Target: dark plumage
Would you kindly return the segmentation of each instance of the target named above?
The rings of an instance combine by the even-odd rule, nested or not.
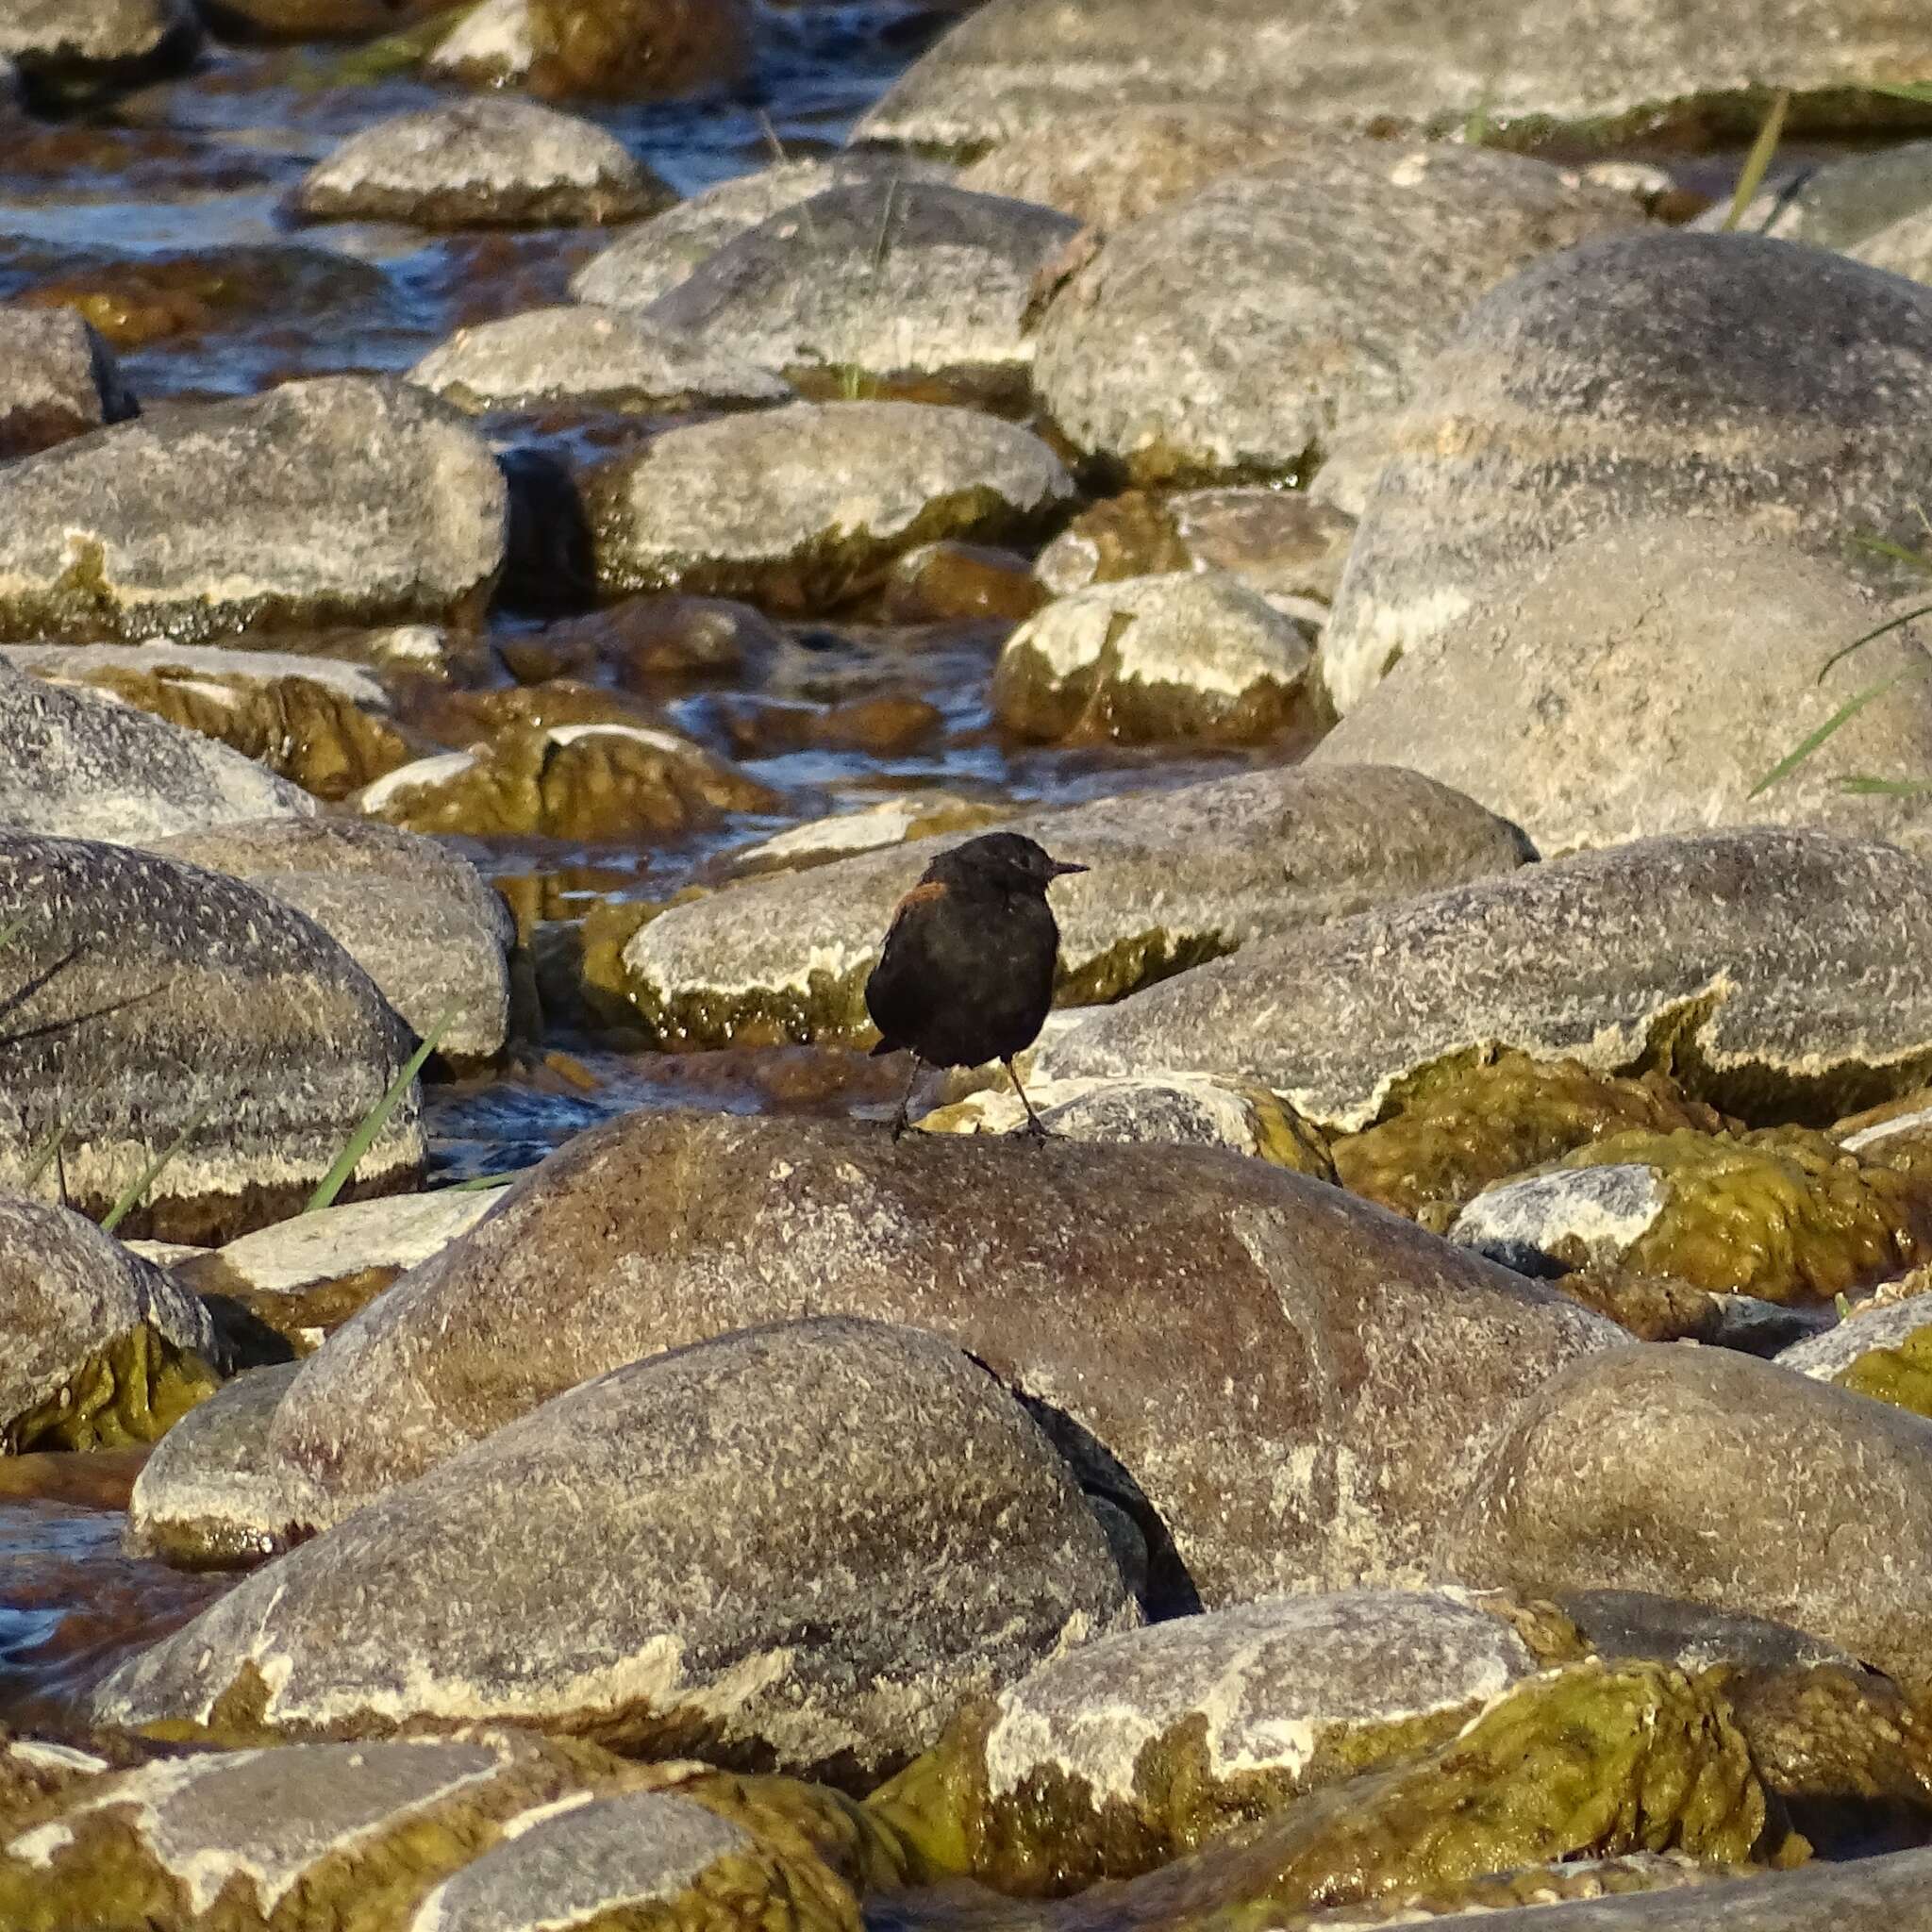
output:
[[[1037,1039],[1051,1004],[1060,935],[1046,894],[1053,878],[1088,870],[1082,865],[1055,861],[1036,841],[1015,833],[991,833],[967,841],[938,856],[897,906],[878,961],[864,988],[867,1008],[882,1036],[874,1054],[908,1049],[916,1058],[891,1130],[895,1141],[908,1125],[907,1111],[919,1065],[967,1066],[1002,1060],[1026,1110],[1029,1132],[1045,1134],[1012,1065],[1013,1057]]]

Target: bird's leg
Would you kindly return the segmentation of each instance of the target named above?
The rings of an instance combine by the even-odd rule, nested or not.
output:
[[[909,1126],[908,1113],[909,1104],[920,1072],[920,1060],[915,1053],[910,1058],[910,1067],[908,1079],[891,1127],[891,1139],[895,1143]]]
[[[1025,1091],[1011,1058],[1006,1058],[1003,1062],[1015,1091],[1021,1099],[1027,1117],[1027,1126],[1022,1130],[1036,1141],[1042,1141],[1049,1137],[1049,1132],[1036,1112]]]

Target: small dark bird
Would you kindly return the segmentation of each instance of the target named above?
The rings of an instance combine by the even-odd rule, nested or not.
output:
[[[1027,1114],[1028,1131],[1040,1139],[1046,1133],[1014,1070],[1013,1058],[1038,1037],[1051,1004],[1060,935],[1046,892],[1055,877],[1085,872],[1086,866],[1054,860],[1034,840],[1000,831],[968,841],[937,857],[896,908],[880,957],[865,986],[866,1006],[882,1037],[874,1055],[909,1049],[915,1060],[891,1129],[895,1141],[908,1126],[908,1108],[921,1063],[938,1067],[978,1065],[996,1058],[1002,1060]]]

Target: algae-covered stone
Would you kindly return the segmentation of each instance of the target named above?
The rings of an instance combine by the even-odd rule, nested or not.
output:
[[[1611,1324],[1316,1181],[1222,1152],[1175,1146],[1056,1145],[1049,1159],[1008,1139],[907,1137],[847,1122],[641,1113],[581,1136],[508,1194],[491,1217],[392,1288],[307,1361],[274,1420],[272,1441],[345,1504],[407,1479],[582,1381],[623,1363],[747,1325],[821,1310],[911,1324],[949,1338],[1069,1426],[1057,1440],[1149,1534],[1163,1600],[1225,1603],[1270,1591],[1414,1581],[1424,1538],[1520,1397],[1573,1355],[1620,1340]]]
[[[1639,220],[1628,200],[1527,158],[1468,146],[1324,141],[1245,174],[1232,175],[1111,236],[1094,262],[1058,293],[1040,328],[1034,380],[1045,410],[1079,449],[1112,460],[1141,484],[1262,477],[1307,481],[1340,431],[1405,399],[1411,370],[1444,339],[1474,298],[1539,256]]]
[[[1708,1292],[1743,1292],[1777,1303],[1826,1302],[1901,1274],[1932,1249],[1932,1193],[1924,1179],[1865,1162],[1816,1133],[1791,1127],[1740,1137],[1638,1127],[1609,1134],[1564,1158],[1557,1172],[1507,1183],[1471,1202],[1451,1235],[1514,1267],[1528,1259],[1541,1274],[1585,1266],[1629,1275],[1669,1276]]]
[[[222,1357],[206,1309],[164,1274],[64,1208],[0,1193],[0,1453],[110,1447],[152,1441],[217,1386]]]
[[[1927,1579],[1932,1568],[1932,1427],[1899,1409],[1730,1351],[1639,1344],[1561,1371],[1522,1407],[1480,1480],[1444,1524],[1436,1573],[1474,1584],[1550,1593],[1602,1588],[1641,1589],[1786,1622],[1827,1639],[1891,1674],[1910,1697],[1923,1698],[1927,1686]]]
[[[707,187],[689,199],[634,226],[575,274],[571,292],[584,303],[633,309],[645,308],[681,282],[714,253],[784,209],[835,189],[891,184],[908,185],[950,180],[952,171],[908,155],[857,151],[808,160],[784,161]]]
[[[186,1724],[211,1734],[357,1735],[376,1728],[505,1718],[660,1753],[701,1743],[708,1756],[861,1780],[893,1769],[932,1740],[955,1703],[991,1691],[1057,1650],[1139,1621],[1106,1541],[1065,1464],[1024,1411],[984,1371],[936,1337],[877,1324],[828,1319],[762,1328],[643,1360],[577,1389],[348,1518],[253,1576],[192,1624],[116,1672],[97,1700],[101,1717],[125,1725]]]
[[[613,101],[654,100],[722,86],[741,79],[750,52],[745,0],[491,0],[468,25],[476,31],[442,50],[443,69],[491,87],[514,84],[551,98],[583,97]],[[494,41],[484,41],[484,26],[491,25]]]
[[[355,1924],[404,1932],[414,1907],[437,1883],[541,1812],[626,1784],[630,1774],[607,1754],[505,1734],[458,1741],[317,1744],[168,1758],[88,1782],[54,1817],[13,1835],[0,1850],[0,1920],[22,1932],[52,1932],[85,1925],[92,1932],[185,1932],[212,1925]]]
[[[663,1913],[671,1924],[721,1924],[766,1932],[858,1932],[858,1903],[830,1877],[780,1859],[745,1830],[674,1791],[641,1791],[579,1805],[536,1821],[445,1881],[425,1899],[408,1932],[551,1932],[554,1927],[621,1923],[631,1914]]]
[[[399,1074],[409,1049],[407,1029],[350,957],[315,923],[243,882],[116,845],[0,835],[0,920],[8,924],[8,1023],[0,1062],[0,1174],[17,1186],[43,1144],[58,1145],[36,1186],[98,1217],[140,1181],[142,1197],[122,1228],[186,1240],[225,1236],[278,1219],[298,1208]],[[407,1087],[356,1172],[362,1191],[392,1191],[413,1177],[424,1158],[417,1093]]]
[[[561,406],[637,411],[674,410],[696,407],[782,402],[793,397],[791,386],[757,364],[735,343],[729,347],[656,325],[625,312],[583,304],[537,309],[458,330],[414,367],[408,379],[468,410],[541,409]]]
[[[1808,831],[1759,828],[1642,841],[1531,867],[1242,949],[1081,1023],[1041,1057],[1041,1073],[1053,1078],[1183,1068],[1263,1083],[1320,1127],[1350,1132],[1394,1113],[1421,1076],[1444,1074],[1512,1046],[1535,1058],[1573,1058],[1596,1074],[1669,1073],[1686,1093],[1738,1115],[1829,1118],[1918,1085],[1932,1056],[1932,980],[1917,967],[1932,946],[1932,871],[1894,847]]]
[[[1606,1135],[1634,1128],[1717,1130],[1723,1120],[1711,1108],[1686,1100],[1673,1081],[1655,1070],[1638,1078],[1616,1078],[1594,1073],[1574,1059],[1539,1061],[1521,1052],[1507,1051],[1417,1082],[1390,1120],[1337,1141],[1332,1151],[1339,1176],[1350,1189],[1444,1233],[1459,1209],[1488,1185],[1523,1173]]]
[[[201,39],[198,20],[188,0],[6,0],[0,7],[0,58],[14,62],[28,78],[57,87],[110,85],[187,60]]]
[[[1867,1313],[1858,1311],[1825,1333],[1798,1341],[1778,1355],[1779,1365],[1816,1379],[1828,1381],[1932,1419],[1932,1301],[1916,1296]]]
[[[1032,341],[1023,326],[1036,275],[1079,231],[1074,219],[1037,204],[931,183],[889,178],[883,182],[833,188],[780,210],[712,253],[646,311],[649,321],[666,328],[730,342],[734,352],[771,369],[831,365],[883,374],[1020,365],[1031,360]]]
[[[262,395],[180,410],[116,426],[19,462],[0,475],[0,637],[134,640],[162,634],[195,640],[253,625],[475,619],[487,598],[505,553],[506,484],[487,445],[448,408],[409,386],[344,375],[286,384]]]
[[[36,310],[0,308],[0,461],[29,455],[107,424],[122,421],[139,413],[138,407],[105,342],[82,317],[68,309]]]
[[[1235,1824],[1277,1811],[1296,1796],[1455,1736],[1486,1705],[1543,1663],[1500,1613],[1450,1594],[1360,1591],[1329,1596],[1275,1598],[1108,1639],[1054,1660],[955,1721],[939,1745],[868,1802],[938,1869],[964,1872],[1006,1893],[1055,1894],[1154,1870]]]
[[[1503,580],[1606,525],[1662,518],[1711,533],[1768,533],[1887,589],[1912,583],[1897,562],[1851,544],[1859,536],[1912,544],[1922,534],[1915,508],[1932,450],[1932,428],[1896,403],[1902,388],[1932,380],[1932,291],[1827,252],[1754,236],[1656,230],[1593,242],[1535,263],[1475,305],[1424,370],[1383,441],[1388,455],[1357,533],[1324,645],[1324,676],[1346,713],[1395,662],[1504,592]],[[1748,737],[1763,734],[1759,670],[1746,689]],[[1727,689],[1721,666],[1746,659],[1720,630],[1715,693]],[[1810,669],[1871,624],[1815,641]],[[1724,772],[1724,795],[1735,797],[1736,773]],[[1806,657],[1802,636],[1780,650]]]
[[[137,842],[272,816],[297,821],[316,814],[317,803],[307,791],[208,739],[95,693],[58,689],[0,662],[0,824],[24,832]]]
[[[489,98],[455,103],[377,123],[352,137],[307,176],[296,198],[302,213],[313,219],[382,219],[441,227],[484,224],[578,225],[632,219],[666,206],[672,193],[611,135],[592,124],[528,102]]]
[[[1030,814],[1011,825],[1091,869],[1055,892],[1061,937],[1058,997],[1064,1005],[1108,1000],[1233,949],[1457,881],[1512,870],[1529,855],[1517,830],[1455,793],[1391,767],[1346,770],[1278,769]],[[666,910],[640,929],[623,952],[624,991],[665,1042],[723,1045],[755,1026],[791,1040],[870,1038],[861,990],[896,902],[944,844],[928,836],[800,875],[760,879]]]
[[[461,1061],[490,1058],[503,1047],[508,1028],[509,985],[507,951],[515,935],[508,908],[469,860],[436,842],[368,820],[321,818],[258,821],[148,841],[149,849],[173,859],[239,877],[313,920],[341,943],[406,1022],[424,1038],[447,1015],[438,1048],[447,1058]]]
[[[1110,739],[1130,741],[1187,740],[1237,743],[1265,740],[1308,711],[1300,697],[1313,652],[1303,629],[1230,575],[1203,573],[1147,576],[1100,585],[1059,599],[1022,625],[1006,642],[994,673],[991,702],[998,722],[1024,738],[1051,741]]]
[[[1459,616],[1404,645],[1402,658],[1312,754],[1316,759],[1398,761],[1462,790],[1522,824],[1546,856],[1654,834],[1739,823],[1824,824],[1857,836],[1922,840],[1923,802],[1850,787],[1857,777],[1909,778],[1932,768],[1932,658],[1924,631],[1904,625],[1825,672],[1835,651],[1883,623],[1887,614],[1836,558],[1816,559],[1784,536],[1715,527],[1702,520],[1646,520],[1591,528],[1544,560],[1474,583]],[[1760,791],[1759,783],[1801,741],[1874,686],[1880,688],[1791,774]]]
[[[683,590],[749,598],[776,608],[800,608],[835,603],[876,584],[894,558],[935,539],[955,535],[998,541],[1041,528],[1074,494],[1073,480],[1046,444],[1019,427],[970,410],[909,403],[870,401],[787,407],[670,430],[635,455],[615,458],[586,479],[585,499],[595,537],[597,575],[606,591]]]

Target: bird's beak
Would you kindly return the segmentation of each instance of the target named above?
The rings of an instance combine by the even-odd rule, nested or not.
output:
[[[1052,876],[1058,876],[1086,873],[1091,869],[1083,864],[1055,861],[1053,865]]]

